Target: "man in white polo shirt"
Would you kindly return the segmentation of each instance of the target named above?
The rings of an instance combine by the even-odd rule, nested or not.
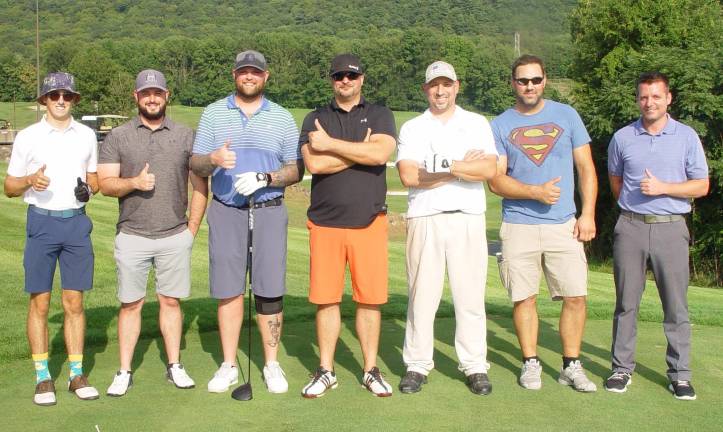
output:
[[[27,215],[27,234],[24,254],[25,290],[30,296],[27,324],[27,333],[36,373],[36,388],[33,401],[39,405],[54,405],[56,401],[54,384],[48,369],[48,334],[47,319],[56,264],[60,263],[65,342],[70,366],[68,389],[83,400],[98,399],[99,393],[89,383],[82,370],[85,324],[83,305],[83,292],[92,289],[94,258],[90,236],[92,223],[85,213],[85,204],[98,189],[96,172],[97,156],[97,144],[94,131],[72,119],[71,109],[81,95],[76,91],[73,75],[61,72],[47,74],[43,82],[38,102],[48,108],[42,120],[19,132],[15,141],[3,190],[8,197],[23,196],[24,201],[29,204]]]
[[[482,183],[495,175],[497,154],[491,129],[485,117],[465,110],[455,104],[460,85],[452,65],[438,60],[427,68],[423,90],[429,103],[429,109],[403,125],[400,131],[397,164],[402,183],[409,188],[406,258],[409,298],[403,357],[407,370],[399,386],[401,393],[414,393],[420,391],[434,365],[433,359],[434,341],[433,329],[435,315],[443,292],[445,267],[449,278],[456,318],[455,347],[459,362],[459,370],[465,374],[468,388],[475,394],[488,395],[492,388],[487,375],[486,317],[484,299],[488,257],[485,227],[485,191]]]

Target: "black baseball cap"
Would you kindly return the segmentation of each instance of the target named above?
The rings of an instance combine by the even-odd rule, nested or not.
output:
[[[349,53],[344,53],[346,54],[341,54],[334,57],[331,62],[330,72],[330,76],[342,72],[351,72],[359,74],[363,74],[363,68],[361,63],[358,57],[354,55]]]

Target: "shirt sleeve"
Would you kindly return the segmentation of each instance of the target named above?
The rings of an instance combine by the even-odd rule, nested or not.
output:
[[[215,150],[215,138],[212,115],[209,111],[209,107],[206,107],[203,112],[197,129],[193,146],[193,153],[204,155],[208,154]]]
[[[507,153],[505,145],[505,139],[502,133],[501,128],[497,119],[496,119],[491,122],[490,127],[492,131],[494,143],[497,152],[496,153],[500,156],[507,156]]]
[[[401,126],[398,142],[396,163],[402,160],[413,160],[419,162],[423,162],[423,156],[421,159],[414,151],[414,138],[413,127],[410,120]]]
[[[375,118],[373,123],[371,123],[372,130],[371,134],[385,134],[390,136],[396,140],[397,138],[396,126],[394,116],[392,112],[388,107],[382,106],[377,106]]]
[[[288,117],[285,123],[284,127],[282,148],[283,156],[283,161],[288,163],[289,162],[298,160],[303,158],[302,157],[299,144],[299,131],[294,120],[290,113],[288,113]]]
[[[14,177],[23,177],[28,174],[27,147],[27,143],[25,139],[25,135],[22,131],[17,134],[14,142],[8,167],[7,174]]]
[[[298,145],[299,150],[305,144],[309,142],[308,136],[309,132],[316,131],[315,121],[319,116],[318,110],[315,110],[307,114],[302,124],[301,132],[299,136]]]
[[[618,177],[623,177],[623,166],[622,159],[618,142],[615,135],[612,138],[608,147],[608,162],[607,162],[609,174]]]
[[[482,149],[485,153],[490,154],[499,155],[498,151],[496,147],[496,141],[493,134],[491,126],[488,120],[484,117],[482,117],[481,127],[482,143]]]
[[[116,132],[115,134],[113,130],[108,133],[103,142],[98,153],[98,163],[102,164],[109,163],[120,163],[119,142],[119,138],[116,137]]]
[[[574,149],[590,143],[591,139],[585,126],[580,116],[577,111],[570,107],[572,119],[571,123],[572,129],[571,133],[573,150]]]
[[[702,144],[697,134],[693,131],[691,131],[691,136],[687,141],[687,149],[685,165],[687,179],[705,179],[709,175],[707,162]]]
[[[98,147],[98,142],[96,138],[95,133],[91,131],[88,137],[88,144],[90,148],[90,153],[88,158],[86,172],[97,173],[97,168],[99,152]]]

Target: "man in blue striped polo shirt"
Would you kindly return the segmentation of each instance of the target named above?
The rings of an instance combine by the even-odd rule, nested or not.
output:
[[[237,55],[233,70],[236,92],[208,106],[203,112],[196,135],[191,163],[193,172],[203,177],[211,176],[213,199],[207,214],[209,229],[210,287],[211,297],[218,299],[218,322],[224,361],[208,384],[209,392],[224,392],[239,380],[236,355],[243,318],[243,301],[247,256],[249,206],[253,205],[254,216],[253,286],[258,323],[262,339],[266,364],[263,370],[264,380],[270,393],[285,393],[289,386],[277,359],[282,323],[283,296],[285,292],[286,243],[288,216],[283,201],[284,187],[299,182],[303,175],[304,165],[297,145],[299,133],[292,116],[287,110],[265,98],[263,91],[269,76],[266,59],[257,51],[244,51]]]

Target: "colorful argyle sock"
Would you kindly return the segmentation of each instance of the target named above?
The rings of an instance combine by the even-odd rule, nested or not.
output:
[[[51,376],[48,367],[48,359],[49,357],[48,352],[40,354],[32,354],[36,375],[36,384],[46,380],[50,380]]]
[[[74,354],[68,356],[70,371],[69,378],[72,380],[75,376],[82,375],[83,371],[82,368],[83,354]]]

